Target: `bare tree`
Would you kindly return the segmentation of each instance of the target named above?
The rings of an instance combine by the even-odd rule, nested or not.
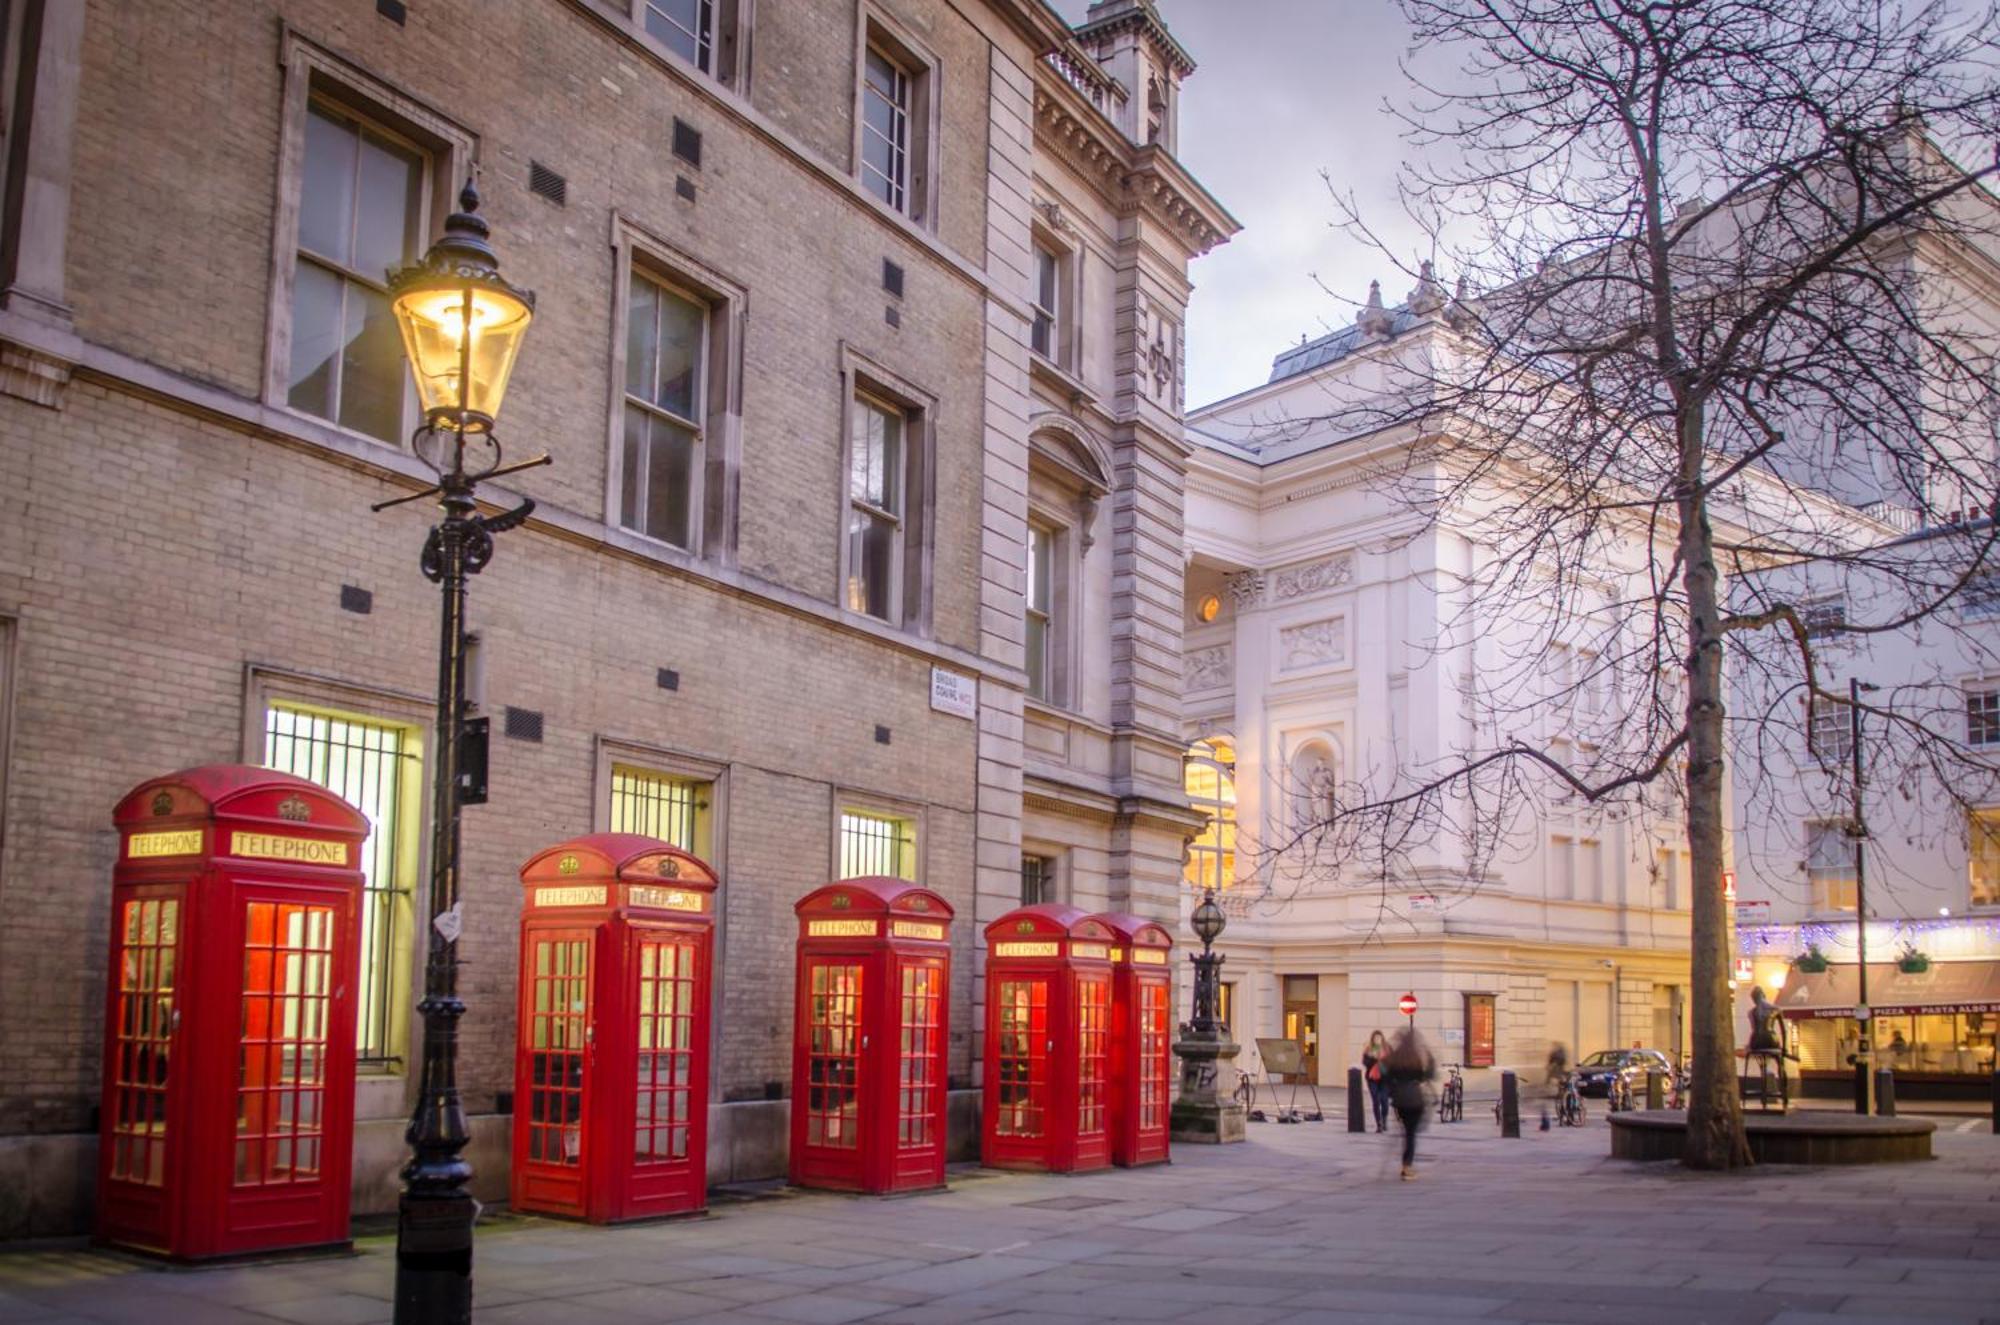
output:
[[[1406,118],[1427,162],[1407,179],[1412,212],[1437,223],[1460,288],[1449,296],[1424,262],[1405,309],[1364,308],[1360,323],[1381,371],[1324,421],[1358,438],[1401,438],[1388,480],[1427,521],[1451,520],[1477,551],[1440,589],[1459,609],[1440,649],[1515,627],[1506,662],[1469,679],[1483,701],[1481,739],[1438,765],[1352,774],[1328,814],[1280,833],[1270,846],[1392,875],[1417,844],[1458,841],[1470,886],[1534,810],[1562,797],[1612,813],[1680,818],[1692,853],[1693,1090],[1684,1162],[1705,1169],[1749,1162],[1734,1078],[1725,899],[1725,759],[1771,723],[1801,724],[1799,700],[1845,702],[1822,682],[1807,591],[1892,584],[1895,594],[1853,594],[1840,630],[1850,638],[1924,623],[1993,566],[1999,250],[1993,187],[2000,122],[1995,15],[1943,4],[1899,6],[1854,0],[1403,0],[1419,52],[1464,55],[1455,75],[1429,80]],[[1886,693],[1869,711],[1938,768],[1956,758],[1932,706],[1905,711]],[[1767,703],[1726,730],[1724,649],[1768,675]],[[1433,329],[1400,342],[1399,317]],[[1575,740],[1544,740],[1551,713]]]

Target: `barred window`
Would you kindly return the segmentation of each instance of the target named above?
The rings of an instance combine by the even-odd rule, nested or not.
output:
[[[609,830],[653,837],[702,857],[708,855],[708,820],[712,784],[705,779],[664,773],[614,762],[611,773]]]
[[[273,703],[265,711],[263,764],[327,787],[365,815],[373,827],[360,852],[363,877],[357,1010],[357,1057],[363,1065],[394,1066],[401,1062],[406,1026],[400,1011],[409,1005],[408,975],[418,863],[422,789],[420,740],[415,727],[352,714]]]
[[[1021,859],[1021,880],[1020,899],[1023,906],[1036,905],[1056,901],[1055,888],[1056,873],[1054,860],[1045,856],[1024,854]]]
[[[1966,692],[1966,708],[1967,744],[1975,746],[1987,746],[2000,744],[2000,690],[1974,690]]]
[[[847,808],[840,813],[839,877],[885,876],[914,881],[916,877],[916,835],[914,822],[906,817]]]

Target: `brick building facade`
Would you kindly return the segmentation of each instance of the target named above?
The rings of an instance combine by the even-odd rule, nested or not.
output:
[[[512,5],[281,0],[226,6],[20,0],[6,7],[0,239],[0,1193],[0,1237],[66,1232],[87,1222],[117,796],[148,776],[205,762],[274,762],[333,784],[371,814],[355,1187],[360,1212],[392,1204],[411,1087],[437,601],[415,566],[430,508],[368,509],[430,481],[405,441],[417,418],[380,293],[382,270],[421,254],[473,171],[507,275],[539,297],[499,430],[515,454],[550,451],[555,463],[481,491],[496,506],[539,504],[472,587],[473,702],[494,724],[491,803],[466,811],[463,1065],[483,1196],[504,1191],[521,861],[567,835],[622,826],[673,838],[715,862],[722,886],[710,1172],[717,1180],[781,1172],[791,1029],[792,902],[839,872],[905,872],[959,906],[950,1065],[955,1087],[975,1081],[978,926],[1040,887],[1077,904],[1174,917],[1181,845],[1193,823],[1179,789],[1181,345],[1189,262],[1236,228],[1173,158],[1173,115],[1190,62],[1143,0],[1100,3],[1075,31],[1041,1],[538,0]],[[977,687],[973,720],[932,703],[941,672]],[[1062,303],[1046,307],[1045,254],[1053,254]]]

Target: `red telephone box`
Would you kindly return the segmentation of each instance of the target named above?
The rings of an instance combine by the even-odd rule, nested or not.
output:
[[[1110,1161],[1110,1055],[1114,932],[1108,925],[1067,904],[1042,904],[1013,910],[987,926],[986,993],[987,1005],[983,1113],[983,1159],[991,1167],[1076,1171],[1105,1167]]]
[[[701,1212],[706,1206],[706,1124],[709,1065],[711,952],[716,875],[702,860],[652,837],[602,832],[573,839],[539,852],[524,865],[511,1194],[513,1207],[603,1223]]]
[[[919,1190],[943,1186],[947,1135],[946,1097],[950,961],[949,928],[954,909],[938,894],[894,877],[852,878],[818,889],[795,905],[799,920],[790,1175],[796,1185],[875,1193]]]
[[[1113,1163],[1129,1167],[1168,1161],[1171,1080],[1172,934],[1160,924],[1124,913],[1101,913],[1093,918],[1114,931],[1111,1066],[1111,1152]]]
[[[358,810],[312,782],[261,767],[222,765],[191,769],[142,783],[113,812],[121,847],[114,871],[96,1221],[98,1239],[191,1260],[284,1249],[344,1246],[349,1242],[359,901],[363,886],[360,846],[371,826]]]

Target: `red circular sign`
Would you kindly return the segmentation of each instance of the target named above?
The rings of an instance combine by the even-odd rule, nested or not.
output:
[[[1418,1007],[1418,1001],[1414,993],[1407,992],[1398,1000],[1398,1008],[1400,1013],[1406,1016],[1413,1016]]]

